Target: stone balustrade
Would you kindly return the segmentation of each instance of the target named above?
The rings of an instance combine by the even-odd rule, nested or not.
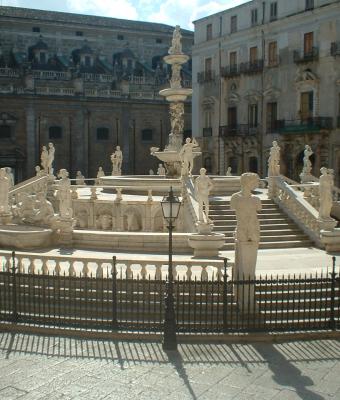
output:
[[[45,176],[36,176],[20,183],[14,186],[9,192],[9,196],[12,200],[12,204],[16,204],[19,202],[19,198],[20,194],[24,193],[29,194],[35,194],[40,191],[46,191],[49,177],[48,175],[43,175]]]
[[[89,258],[73,256],[47,256],[39,254],[16,252],[14,259],[15,266],[17,273],[58,276],[73,276],[93,278],[111,278],[113,270],[113,262],[112,258]],[[116,266],[117,278],[128,279],[143,279],[162,280],[166,279],[168,268],[168,261],[143,257],[144,260],[121,259],[117,259]],[[196,260],[188,259],[183,261],[173,260],[173,272],[175,279],[194,279],[206,281],[211,280],[222,279],[223,273],[223,260]],[[13,259],[12,252],[0,251],[0,271],[7,272],[11,272],[13,267]]]

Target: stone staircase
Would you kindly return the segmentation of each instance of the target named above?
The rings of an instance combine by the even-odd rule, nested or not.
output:
[[[261,234],[260,245],[260,249],[288,248],[299,247],[308,247],[313,246],[312,240],[271,200],[262,200],[262,209],[259,215]],[[224,233],[226,237],[226,241],[224,247],[220,250],[234,250],[234,240],[233,236],[236,226],[236,217],[235,212],[230,209],[230,200],[211,200],[209,217],[214,222],[214,231],[220,233]]]

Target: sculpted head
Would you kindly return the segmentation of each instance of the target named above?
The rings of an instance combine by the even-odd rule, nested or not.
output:
[[[100,171],[102,171],[102,167],[100,165],[99,170]]]
[[[53,148],[54,147],[53,143],[49,142],[51,143],[48,144],[49,148]]]
[[[46,146],[42,146],[42,151],[46,151],[47,149],[47,147]]]
[[[259,176],[255,173],[248,172],[242,174],[240,180],[242,191],[248,191],[250,192],[258,187],[259,183]]]
[[[120,151],[118,150],[120,150],[120,146],[118,144],[116,147],[116,150]]]
[[[272,144],[275,148],[277,145],[277,141],[273,141]]]
[[[328,173],[328,169],[325,167],[321,167],[320,170],[321,175],[326,175]]]
[[[68,177],[69,175],[68,171],[65,169],[61,169],[59,172],[58,176],[61,178],[63,178],[63,179]]]
[[[186,141],[187,145],[189,143],[191,143],[191,139],[189,136],[187,139],[186,137]]]
[[[202,176],[206,175],[206,169],[202,167],[200,170],[200,175]]]

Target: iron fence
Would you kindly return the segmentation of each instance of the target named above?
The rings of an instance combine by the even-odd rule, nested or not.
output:
[[[223,275],[213,280],[189,279],[175,279],[174,285],[177,331],[184,333],[217,333],[262,332],[336,329],[340,318],[340,287],[339,272],[333,259],[333,268],[329,271],[307,275],[281,275],[259,276],[254,279],[233,275],[232,271],[228,272],[226,263]],[[0,321],[40,326],[73,328],[86,330],[159,332],[163,331],[165,289],[166,281],[149,276],[145,278],[136,277],[129,278],[117,273],[115,259],[102,276],[77,274],[79,276],[38,271],[34,273],[23,273],[18,271],[14,253],[11,264],[0,268]]]

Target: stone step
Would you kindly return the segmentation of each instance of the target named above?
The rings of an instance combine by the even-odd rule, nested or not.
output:
[[[210,210],[216,212],[236,212],[233,210],[231,210],[230,206],[225,206],[221,207],[215,206],[210,206]],[[260,212],[265,211],[277,211],[282,212],[280,208],[276,206],[267,206],[262,208]]]
[[[264,231],[273,230],[279,231],[282,229],[298,229],[296,225],[294,223],[290,222],[291,223],[284,224],[280,224],[264,225],[260,226],[260,232]],[[224,231],[228,232],[230,231],[234,231],[236,227],[236,221],[235,224],[230,224],[227,226],[216,226],[215,224],[214,231]]]
[[[213,220],[217,220],[228,219],[228,217],[232,217],[236,218],[235,212],[231,211],[227,214],[228,213],[209,213],[209,218]],[[280,212],[260,212],[258,214],[260,218],[268,218],[272,217],[285,216],[286,215]]]
[[[313,242],[308,239],[304,240],[297,240],[277,242],[260,242],[259,249],[266,249],[285,248],[308,247],[313,247]],[[220,249],[223,250],[234,250],[234,244],[228,243],[227,243]]]
[[[280,230],[270,229],[268,230],[262,230],[260,231],[260,235],[261,237],[268,236],[281,236],[300,235],[304,235],[304,237],[308,237],[298,229],[290,229]],[[226,231],[220,230],[215,230],[220,233],[223,233],[228,237],[234,234],[234,229],[229,229],[231,230],[224,230]]]
[[[260,238],[261,242],[259,243],[276,242],[282,242],[295,241],[299,241],[310,240],[305,236],[307,235],[302,234],[298,235],[294,234],[293,235],[289,235],[281,236],[277,235],[265,236],[261,236]],[[225,243],[234,243],[234,241],[235,241],[233,237],[226,237]]]
[[[282,218],[273,218],[263,219],[259,219],[260,225],[266,225],[273,224],[271,225],[288,223],[291,221],[289,219],[285,217],[280,217]],[[226,226],[235,225],[236,227],[236,218],[231,218],[226,220],[226,219],[219,221],[220,220],[214,221],[214,225],[217,226]]]

